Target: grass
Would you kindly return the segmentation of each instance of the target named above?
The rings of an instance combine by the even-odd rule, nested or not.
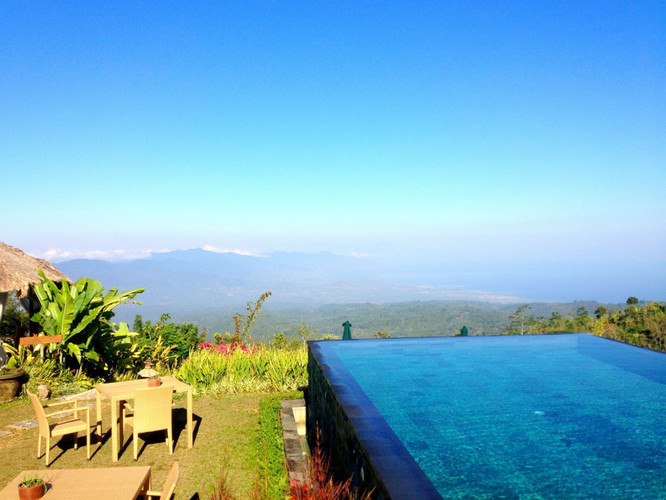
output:
[[[253,441],[254,447],[254,458],[259,468],[259,480],[256,485],[255,492],[259,498],[284,498],[288,491],[288,478],[285,473],[285,454],[282,427],[280,419],[281,399],[302,399],[302,392],[292,392],[266,395],[259,401],[259,423],[258,430]]]
[[[168,454],[161,432],[145,441],[140,437],[138,462],[134,462],[132,454],[131,431],[127,429],[118,462],[111,462],[111,445],[108,430],[110,415],[109,402],[103,403],[104,437],[100,446],[94,436],[91,445],[92,459],[86,461],[85,440],[80,437],[78,450],[73,449],[71,435],[61,439],[51,451],[51,469],[72,468],[95,468],[121,466],[151,465],[153,487],[160,489],[174,461],[179,461],[181,468],[181,475],[176,491],[176,499],[209,499],[213,489],[219,486],[221,477],[226,475],[226,489],[235,499],[249,498],[263,481],[258,479],[267,465],[257,460],[257,451],[263,431],[259,425],[261,415],[269,415],[275,408],[275,402],[290,397],[300,397],[299,393],[273,395],[245,394],[194,397],[193,405],[195,428],[194,448],[188,450],[185,425],[185,398],[175,396],[174,427],[175,445],[173,457]],[[0,437],[0,489],[24,469],[45,469],[45,458],[36,459],[38,430],[34,427],[23,431],[13,431],[11,435]],[[19,421],[36,418],[28,398],[22,397],[0,405],[0,429]],[[267,463],[278,477],[269,480],[279,482],[280,460],[273,455]],[[273,444],[275,441],[275,420],[261,416],[272,428]],[[284,498],[275,493],[260,498]],[[273,403],[261,403],[266,397]],[[92,419],[95,413],[91,408]]]

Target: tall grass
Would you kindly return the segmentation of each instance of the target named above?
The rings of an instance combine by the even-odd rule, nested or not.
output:
[[[245,392],[276,392],[296,390],[307,385],[307,353],[304,347],[298,350],[264,349],[254,352],[247,352],[239,349],[226,353],[217,352],[213,350],[199,349],[193,352],[175,373],[175,377],[192,386],[197,393],[206,394],[240,393]]]

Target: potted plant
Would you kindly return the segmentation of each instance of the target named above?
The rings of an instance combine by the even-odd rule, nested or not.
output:
[[[139,376],[143,378],[148,378],[148,387],[157,387],[161,385],[161,381],[159,377],[159,373],[153,368],[152,360],[146,360],[144,364],[144,368],[139,372]]]
[[[36,475],[25,475],[18,486],[19,499],[24,500],[35,500],[40,498],[44,495],[45,483],[43,479]]]
[[[25,373],[24,370],[8,365],[4,365],[0,370],[0,402],[12,400],[14,398],[19,394]]]

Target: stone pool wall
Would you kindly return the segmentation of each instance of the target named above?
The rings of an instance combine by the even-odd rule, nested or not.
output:
[[[351,477],[351,487],[358,492],[372,491],[373,498],[386,499],[390,497],[373,469],[349,420],[331,384],[335,384],[335,375],[325,363],[321,365],[312,353],[319,347],[315,344],[310,344],[308,351],[308,374],[309,380],[306,401],[307,412],[306,416],[307,436],[312,450],[315,446],[319,434],[319,445],[329,458],[336,480],[343,481]],[[346,387],[335,387],[339,394],[350,390]]]

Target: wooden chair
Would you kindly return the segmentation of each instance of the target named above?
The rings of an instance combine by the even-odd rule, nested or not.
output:
[[[126,424],[133,428],[133,443],[134,461],[138,456],[138,434],[141,433],[162,430],[166,431],[166,442],[170,454],[173,454],[172,419],[172,406],[173,386],[168,385],[160,387],[137,389],[133,408],[127,401],[123,405],[121,420],[121,429]]]
[[[38,443],[38,451],[37,458],[41,458],[41,443],[42,437],[46,439],[46,466],[49,466],[49,456],[51,445],[51,438],[69,434],[74,434],[74,448],[78,450],[78,432],[84,432],[86,436],[87,457],[89,461],[91,457],[90,450],[90,436],[91,432],[90,423],[90,407],[78,407],[76,400],[70,401],[51,403],[43,406],[38,397],[29,391],[27,391],[36,413],[39,426]],[[48,419],[55,416],[69,414],[73,413],[73,418],[66,419],[55,423],[49,423]],[[58,406],[63,407],[66,405],[73,405],[72,408],[67,408],[47,414],[44,408],[49,408]],[[79,419],[78,413],[85,413],[85,420]]]
[[[179,477],[180,471],[178,462],[175,462],[172,467],[169,473],[161,491],[152,490],[148,490],[145,494],[145,498],[153,497],[157,497],[161,500],[170,500],[175,490]]]

